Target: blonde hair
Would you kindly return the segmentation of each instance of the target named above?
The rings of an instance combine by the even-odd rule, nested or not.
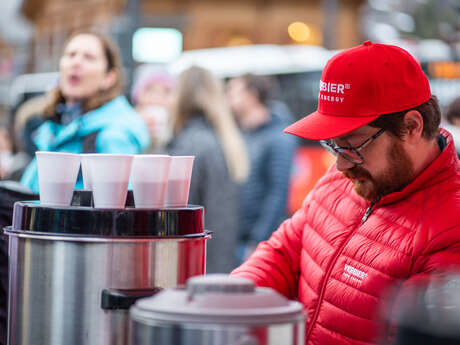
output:
[[[96,37],[101,43],[107,63],[107,72],[111,71],[115,71],[117,75],[117,80],[111,87],[105,90],[99,90],[96,94],[91,96],[83,101],[83,113],[97,108],[117,97],[122,93],[123,89],[122,64],[118,49],[115,43],[106,36],[100,33],[92,31],[79,31],[70,35],[65,44],[64,49],[76,36],[83,35],[90,35]],[[46,103],[44,107],[44,117],[52,117],[56,115],[56,106],[60,103],[65,102],[65,98],[59,87],[57,87],[48,93]]]
[[[219,139],[227,165],[230,178],[236,182],[244,182],[247,178],[249,171],[249,160],[246,145],[228,105],[225,95],[223,82],[220,80],[209,71],[200,67],[194,66],[181,73],[179,77],[177,84],[176,98],[172,108],[172,113],[174,121],[173,129],[175,133],[180,132],[191,117],[201,113],[208,120],[215,130]]]

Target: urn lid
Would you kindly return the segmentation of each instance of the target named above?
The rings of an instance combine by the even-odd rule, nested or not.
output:
[[[240,325],[263,325],[298,322],[304,322],[304,315],[302,305],[298,302],[289,300],[274,290],[269,288],[255,287],[252,281],[242,278],[231,277],[221,274],[213,274],[209,275],[193,277],[188,280],[185,288],[167,289],[151,297],[138,300],[131,309],[131,317],[137,321],[149,323],[157,321],[177,324],[190,323],[214,324],[225,325],[231,324]]]

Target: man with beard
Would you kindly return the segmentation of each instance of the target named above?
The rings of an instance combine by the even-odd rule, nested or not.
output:
[[[304,304],[307,315],[305,334],[308,345],[339,344],[376,344],[382,336],[391,337],[393,329],[381,314],[382,309],[391,314],[396,300],[389,297],[391,292],[403,290],[433,277],[457,270],[460,260],[460,167],[451,135],[439,127],[440,111],[436,98],[432,96],[427,78],[411,55],[399,47],[374,43],[367,41],[360,46],[343,51],[330,59],[322,73],[317,111],[287,127],[284,131],[307,139],[321,140],[322,145],[336,156],[336,163],[328,171],[306,198],[301,209],[281,225],[268,241],[260,243],[255,252],[244,264],[232,272],[233,276],[250,278],[259,286],[272,287],[289,298],[298,300]]]

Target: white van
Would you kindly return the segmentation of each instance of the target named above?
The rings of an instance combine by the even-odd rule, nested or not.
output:
[[[177,59],[168,64],[167,68],[169,72],[176,75],[193,65],[201,66],[211,71],[220,77],[225,79],[249,73],[260,75],[268,75],[273,77],[278,81],[280,88],[278,98],[288,105],[295,118],[299,118],[315,110],[317,105],[317,97],[321,72],[329,58],[337,52],[331,51],[319,46],[297,45],[250,45],[241,46],[191,50],[183,52]]]

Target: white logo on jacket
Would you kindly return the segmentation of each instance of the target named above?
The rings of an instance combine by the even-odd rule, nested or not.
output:
[[[368,277],[367,273],[345,263],[344,268],[343,276],[359,283],[363,283],[361,282]]]

